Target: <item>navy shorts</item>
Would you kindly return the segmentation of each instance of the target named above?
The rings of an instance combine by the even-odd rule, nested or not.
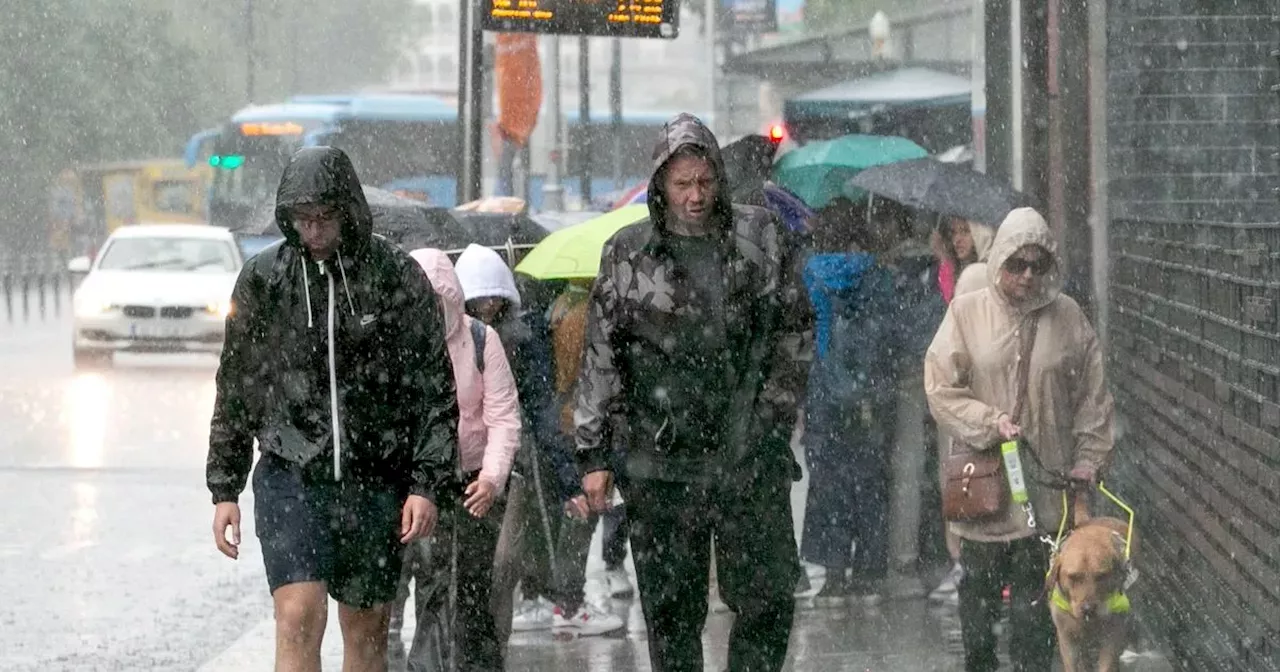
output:
[[[395,599],[401,567],[400,523],[405,493],[395,486],[355,481],[335,482],[316,465],[303,467],[278,456],[263,453],[253,473],[253,484],[256,534],[260,540],[269,587],[272,593],[285,584],[324,581],[331,596],[344,605],[366,609]]]

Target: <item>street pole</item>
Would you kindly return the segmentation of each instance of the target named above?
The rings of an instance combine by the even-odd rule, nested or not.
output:
[[[1024,129],[1025,95],[1023,73],[1023,0],[1010,0],[1010,33],[1008,39],[1010,54],[1007,75],[1011,81],[1010,103],[1010,168],[1012,185],[1019,191],[1025,191]],[[1043,193],[1036,193],[1034,197],[1042,197]]]
[[[553,134],[553,145],[551,151],[547,177],[543,187],[543,211],[552,212],[564,211],[564,204],[562,178],[562,163],[564,152],[563,121],[560,62],[561,58],[560,37],[554,35],[549,38],[549,74],[551,99],[550,103]]]
[[[478,27],[475,2],[463,2],[460,11],[459,25],[460,35],[460,58],[458,120],[461,142],[460,160],[462,164],[458,173],[456,198],[458,205],[479,199],[482,191],[481,157],[482,145],[482,122],[481,97],[483,88],[481,74],[483,63],[483,35]]]
[[[716,103],[718,78],[717,49],[717,41],[718,37],[717,22],[719,0],[705,0],[705,29],[708,71],[708,83],[707,87],[708,95],[705,123],[714,134],[718,127],[716,123]]]
[[[254,5],[253,0],[245,0],[244,4],[245,10],[246,52],[246,101],[251,104],[254,99],[255,80],[254,39]]]
[[[590,96],[590,42],[588,37],[579,37],[579,91],[580,95],[579,108],[579,146],[575,148],[579,158],[580,184],[581,201],[584,209],[588,209],[592,199],[592,144],[593,128],[591,123]]]
[[[1089,74],[1088,78],[1089,108],[1090,168],[1091,202],[1090,213],[1095,325],[1102,351],[1108,353],[1110,315],[1109,310],[1109,206],[1107,189],[1109,178],[1107,160],[1107,81],[1101,73],[1107,73],[1107,34],[1106,30],[1107,0],[1091,0],[1088,6]]]
[[[622,113],[622,43],[620,38],[613,38],[611,45],[611,63],[609,87],[609,93],[611,117],[614,190],[621,191],[624,185],[622,162]]]

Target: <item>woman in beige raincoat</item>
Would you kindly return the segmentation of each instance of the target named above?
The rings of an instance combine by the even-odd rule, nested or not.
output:
[[[1055,241],[1043,217],[1030,208],[1013,210],[998,229],[987,263],[988,287],[955,297],[925,359],[925,383],[929,404],[936,421],[954,438],[952,451],[992,449],[998,441],[1021,435],[1026,443],[1021,462],[1032,476],[1027,485],[1038,526],[1056,528],[1062,514],[1062,491],[1037,483],[1057,480],[1040,471],[1026,452],[1032,450],[1046,469],[1084,481],[1094,481],[1113,448],[1113,402],[1105,381],[1102,352],[1095,333],[1077,302],[1060,293],[1063,269]],[[1054,656],[1052,623],[1045,603],[1035,604],[1043,586],[1050,553],[1021,507],[1011,502],[1004,513],[977,521],[951,524],[951,529],[962,538],[961,560],[966,574],[960,585],[960,611],[967,672],[986,672],[998,669],[993,628],[1000,612],[1002,588],[1009,584],[1012,598],[1010,654],[1016,670],[1050,670]],[[1022,413],[1016,424],[1010,416],[1016,406],[1018,362],[1025,334],[1035,333]]]

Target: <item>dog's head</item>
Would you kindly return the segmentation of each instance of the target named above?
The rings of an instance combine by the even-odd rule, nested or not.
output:
[[[1051,592],[1055,585],[1070,606],[1070,612],[1075,618],[1087,621],[1109,613],[1108,599],[1122,592],[1128,571],[1128,563],[1125,557],[1125,536],[1105,525],[1086,525],[1075,530],[1064,542],[1049,574],[1047,590]]]

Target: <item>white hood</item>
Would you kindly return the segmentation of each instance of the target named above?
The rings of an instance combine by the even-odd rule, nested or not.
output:
[[[511,302],[514,308],[520,308],[521,301],[512,272],[500,255],[492,249],[471,243],[462,253],[455,264],[455,270],[461,283],[465,300],[469,301],[477,298],[496,297],[503,298]]]

